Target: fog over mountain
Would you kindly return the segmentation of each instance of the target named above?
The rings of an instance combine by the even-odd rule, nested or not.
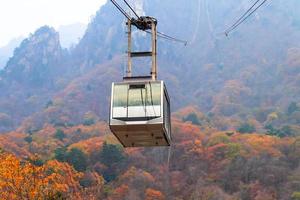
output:
[[[141,1],[132,5],[138,6],[139,12],[144,12],[151,16],[155,16],[159,22],[158,29],[163,32],[188,41],[187,46],[159,39],[159,78],[166,80],[172,100],[172,106],[174,110],[187,105],[198,105],[204,112],[221,113],[226,111],[230,118],[243,111],[247,116],[254,114],[247,108],[255,109],[265,105],[277,107],[283,109],[293,101],[299,101],[299,91],[296,82],[285,79],[290,70],[299,70],[290,64],[292,57],[297,56],[299,52],[299,39],[298,12],[294,9],[300,6],[296,0],[287,2],[281,1],[268,3],[236,31],[227,38],[221,32],[231,24],[246,9],[249,4],[245,2],[237,7],[235,1],[227,1],[215,2],[194,0],[187,4],[182,1],[172,2]],[[50,57],[52,65],[44,69],[43,65],[49,65],[48,61],[37,55],[46,55],[47,50],[43,53],[38,50],[38,54],[31,52],[41,48],[51,49],[55,47],[46,45],[57,45],[56,49],[61,49],[58,38],[47,41],[39,46],[39,40],[26,40],[10,60],[2,75],[2,82],[9,80],[30,82],[30,80],[39,80],[48,84],[50,79],[53,84],[61,79],[66,84],[74,78],[85,75],[91,70],[101,68],[103,64],[124,54],[126,47],[125,22],[124,18],[111,3],[106,3],[98,12],[91,22],[79,43],[71,51],[61,50],[52,54],[56,57]],[[135,34],[135,48],[144,48],[146,38],[144,34]],[[125,58],[121,58],[113,67],[120,75],[118,79],[121,79],[125,65]],[[138,73],[148,73],[148,68],[133,68]],[[234,87],[239,90],[239,98],[235,96]],[[29,63],[24,61],[29,55],[33,56]],[[104,119],[108,116],[101,113],[96,114]],[[29,48],[24,46],[25,43],[32,43]],[[295,73],[288,79],[293,79],[297,77]],[[24,77],[24,71],[29,74],[35,74]],[[109,81],[115,81],[111,77],[107,77]],[[268,103],[270,98],[274,99],[271,104]],[[97,102],[107,106],[107,102]],[[37,83],[40,87],[39,82],[32,82],[33,86]],[[47,95],[40,92],[38,95]],[[229,97],[224,100],[224,95]],[[51,74],[57,74],[53,78]]]
[[[60,35],[60,38],[62,47],[66,48],[70,48],[71,46],[75,46],[80,40],[84,33],[86,29],[86,24],[80,23],[75,23],[73,24],[67,25],[63,25],[58,28],[58,31]]]
[[[0,47],[0,70],[4,68],[6,64],[9,59],[9,58],[13,56],[13,52],[16,47],[20,45],[21,41],[25,38],[23,37],[19,37],[14,39],[13,39],[6,45],[2,47]]]

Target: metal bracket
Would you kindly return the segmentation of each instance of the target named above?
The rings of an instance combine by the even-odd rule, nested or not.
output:
[[[132,58],[137,57],[152,57],[152,62],[151,71],[150,73],[153,81],[157,79],[157,20],[153,18],[149,17],[147,17],[147,24],[150,26],[146,28],[151,30],[151,34],[152,38],[151,40],[152,44],[152,48],[151,51],[147,52],[132,52],[132,26],[136,26],[136,24],[133,24],[131,20],[128,20],[127,24],[128,32],[127,30],[128,38],[128,52],[127,50],[128,56],[128,64],[126,74],[127,78],[132,76]]]

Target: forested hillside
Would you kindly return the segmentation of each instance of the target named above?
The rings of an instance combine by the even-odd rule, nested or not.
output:
[[[77,45],[69,49],[61,47],[59,33],[49,26],[42,26],[22,42],[0,73],[0,195],[1,199],[148,199],[186,199],[225,200],[229,199],[256,200],[300,200],[300,75],[300,3],[296,0],[285,1],[281,0],[269,2],[228,37],[221,33],[251,5],[247,0],[237,4],[234,0],[209,1],[205,0],[177,1],[139,0],[130,2],[139,13],[154,16],[158,19],[159,31],[187,40],[187,46],[159,39],[158,46],[159,79],[165,80],[171,97],[173,142],[171,148],[139,148],[123,149],[109,130],[107,122],[108,117],[111,83],[122,79],[126,65],[126,27],[124,18],[109,1],[101,7],[88,26],[84,35]],[[134,31],[134,49],[145,49],[148,35]],[[135,73],[148,75],[147,62],[135,62]]]

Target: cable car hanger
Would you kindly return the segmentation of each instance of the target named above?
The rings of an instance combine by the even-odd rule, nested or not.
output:
[[[151,30],[151,22],[154,21],[155,23],[155,25],[157,25],[157,21],[155,18],[147,16],[139,16],[136,12],[130,5],[126,0],[123,0],[125,3],[134,14],[137,17],[135,18],[130,16],[115,0],[110,0],[115,6],[131,23],[134,26],[140,30],[141,30],[149,34],[153,34],[148,30]],[[176,38],[168,35],[161,32],[157,31],[157,36],[163,39],[164,39],[175,42],[182,43],[186,46],[188,43],[187,41]]]

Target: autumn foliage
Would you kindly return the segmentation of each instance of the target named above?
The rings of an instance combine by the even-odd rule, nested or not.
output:
[[[300,137],[279,137],[272,135],[254,132],[250,133],[242,133],[237,130],[231,130],[221,131],[214,127],[213,123],[195,108],[189,107],[173,115],[172,128],[173,143],[171,148],[164,147],[123,149],[107,128],[107,124],[99,122],[90,125],[64,126],[56,127],[48,124],[42,129],[29,134],[21,130],[5,134],[0,136],[0,144],[4,149],[0,157],[0,191],[1,199],[86,199],[123,200],[142,199],[149,200],[184,199],[232,199],[269,200],[296,198],[298,193],[300,152]],[[14,154],[7,153],[5,147]]]
[[[81,188],[78,181],[82,174],[76,172],[72,167],[65,163],[60,163],[56,161],[50,161],[45,164],[41,166],[36,166],[28,162],[21,161],[13,155],[5,153],[0,154],[0,193],[1,199],[53,199],[58,198],[69,197],[80,198],[80,190]]]

